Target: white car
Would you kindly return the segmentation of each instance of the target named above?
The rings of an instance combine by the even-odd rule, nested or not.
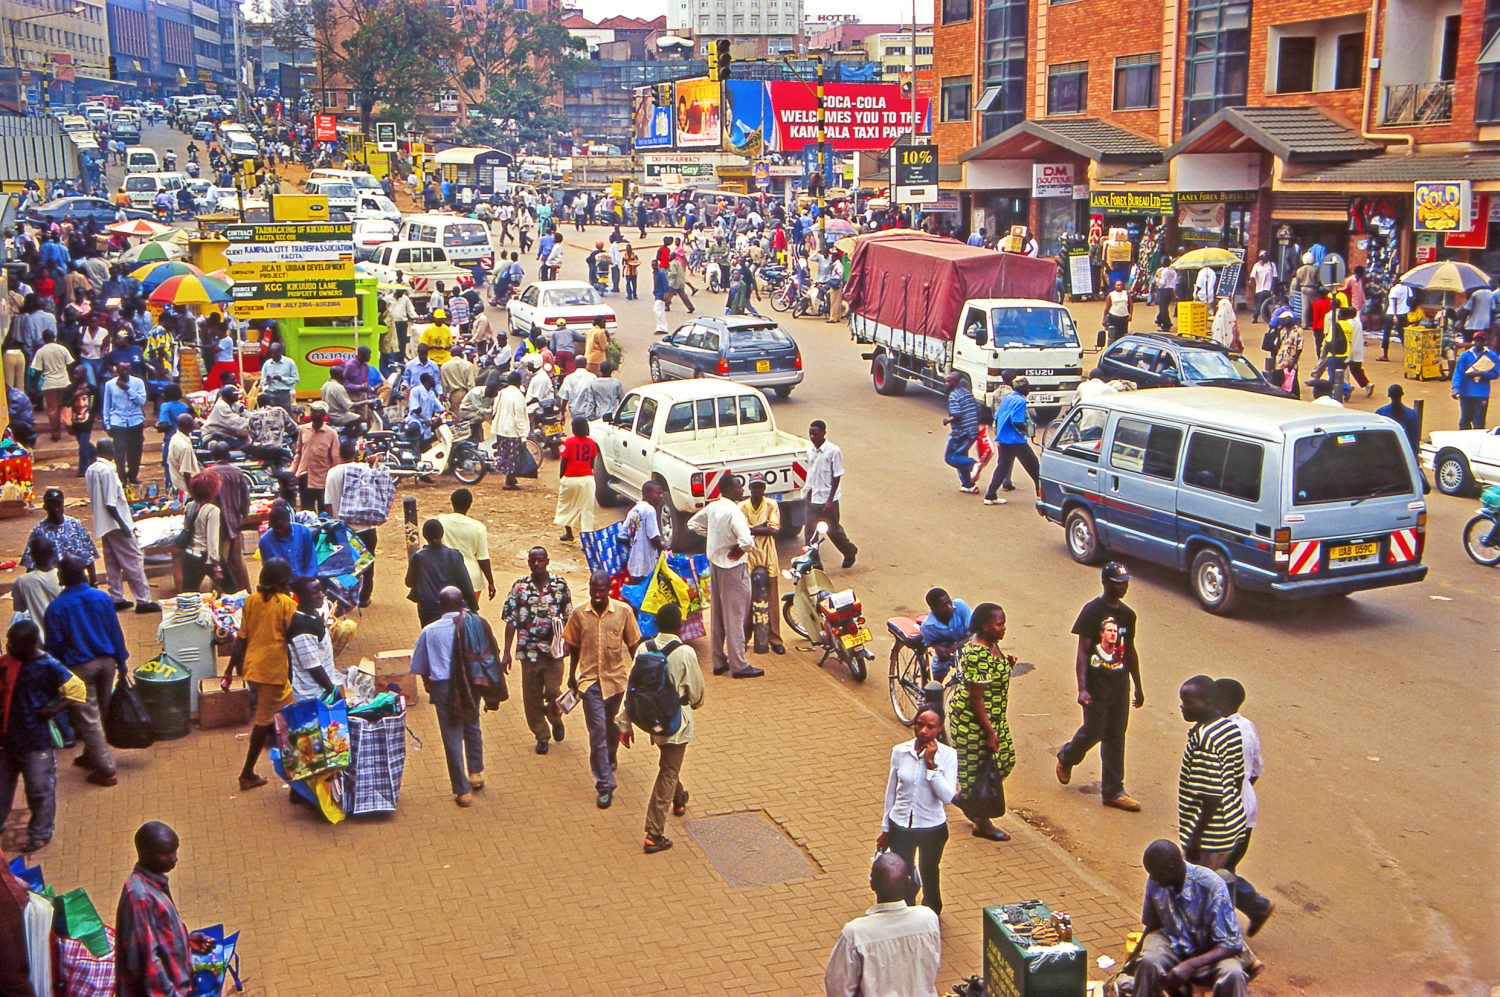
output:
[[[555,331],[557,321],[560,317],[575,334],[586,333],[596,317],[603,316],[610,331],[616,330],[616,316],[614,311],[589,284],[579,281],[535,281],[507,303],[509,329],[516,335],[527,336],[534,330],[540,330],[545,334]]]
[[[1447,495],[1468,495],[1485,486],[1500,484],[1500,427],[1483,430],[1455,430],[1431,432],[1421,448],[1421,459],[1424,466],[1432,471],[1437,489]]]
[[[354,253],[356,260],[368,260],[374,256],[378,247],[397,238],[398,224],[385,217],[357,218],[353,223],[353,233]]]

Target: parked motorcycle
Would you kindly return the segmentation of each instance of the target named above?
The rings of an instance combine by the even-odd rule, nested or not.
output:
[[[1482,505],[1478,513],[1467,522],[1463,531],[1464,546],[1469,557],[1477,563],[1486,566],[1495,566],[1500,563],[1500,486],[1493,486],[1486,489],[1482,497]]]
[[[834,592],[831,580],[819,565],[818,551],[827,536],[827,524],[819,523],[810,542],[782,575],[792,582],[791,591],[782,597],[782,616],[791,629],[824,650],[819,666],[831,655],[846,665],[855,681],[863,682],[867,675],[867,662],[875,660],[868,647],[873,637],[861,612],[862,606],[852,588]]]
[[[486,469],[476,446],[464,440],[462,445],[456,444],[451,426],[444,424],[436,427],[433,437],[424,450],[418,452],[406,434],[392,431],[371,431],[365,435],[365,457],[373,457],[396,478],[416,477],[429,483],[439,474],[452,474],[468,485],[482,479]]]
[[[528,438],[546,451],[551,458],[555,459],[559,457],[561,447],[567,435],[562,422],[562,407],[556,399],[548,399],[538,403],[537,409],[531,413],[533,426]]]

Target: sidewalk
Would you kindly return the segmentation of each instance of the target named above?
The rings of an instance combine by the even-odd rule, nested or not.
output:
[[[709,676],[706,702],[683,774],[692,795],[686,819],[668,818],[673,850],[650,857],[640,851],[644,808],[656,767],[649,744],[622,751],[614,808],[596,810],[581,713],[569,717],[567,739],[536,757],[516,699],[484,718],[488,784],[469,811],[452,804],[431,705],[423,702],[410,713],[410,726],[425,746],[410,745],[399,813],[330,825],[306,808],[292,806],[280,781],[244,795],[233,782],[246,746],[241,730],[200,731],[142,752],[120,752],[118,788],[95,789],[60,752],[58,832],[35,858],[60,890],[84,885],[108,921],[134,858],[129,838],[141,821],[161,818],[176,828],[184,841],[172,889],[191,927],[218,923],[239,931],[247,993],[305,991],[309,981],[390,993],[809,993],[819,991],[824,963],[842,924],[874,902],[866,882],[883,798],[889,747],[903,738],[903,729],[820,675],[812,657],[767,658],[767,678],[745,683]],[[1045,836],[1011,816],[1002,822],[1014,837],[1002,845],[973,839],[958,812],[950,810],[952,835],[943,866],[945,958],[940,987],[981,971],[981,906],[1035,898],[1070,912],[1092,963],[1102,953],[1120,960],[1124,934],[1136,921],[1139,899],[1115,895]],[[525,570],[524,549],[542,537],[577,598],[586,598],[586,570],[576,548],[553,540],[551,482],[546,477],[518,495],[481,483],[474,513],[489,523],[499,596]],[[404,600],[400,507],[382,532],[376,599],[338,663],[414,644],[415,609]],[[122,615],[136,660],[153,653],[156,616]],[[416,493],[421,519],[447,508],[448,484],[402,486],[402,495]],[[791,871],[792,881],[760,886],[732,886],[699,841],[717,841],[734,882],[765,882]],[[34,518],[0,523],[0,548],[17,551]],[[43,471],[36,485],[56,483],[77,494],[77,479]],[[692,822],[716,815],[741,815],[724,827]],[[498,623],[499,598],[483,610]],[[16,811],[7,843],[25,819]]]

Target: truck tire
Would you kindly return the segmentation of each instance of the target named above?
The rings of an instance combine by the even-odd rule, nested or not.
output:
[[[907,386],[907,380],[896,372],[888,354],[880,354],[873,359],[871,370],[872,382],[877,394],[888,396],[900,396],[904,394]]]
[[[671,499],[670,493],[666,493],[661,504],[658,508],[658,520],[664,547],[668,550],[681,553],[691,551],[702,541],[688,529],[689,516],[676,508]]]
[[[797,502],[786,502],[780,504],[781,521],[781,528],[778,535],[783,538],[801,537],[806,520],[806,500]]]
[[[600,459],[595,461],[594,472],[595,497],[598,505],[605,508],[614,507],[620,503],[620,496],[610,485],[603,461]]]

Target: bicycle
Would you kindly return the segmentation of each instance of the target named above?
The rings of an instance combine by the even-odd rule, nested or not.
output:
[[[926,687],[933,679],[930,667],[929,650],[919,632],[923,618],[896,617],[886,620],[887,628],[895,642],[891,650],[889,669],[889,693],[894,714],[903,725],[909,725],[927,701]],[[944,716],[948,716],[949,706],[961,680],[961,672],[956,658],[942,682],[943,691],[942,702]]]

